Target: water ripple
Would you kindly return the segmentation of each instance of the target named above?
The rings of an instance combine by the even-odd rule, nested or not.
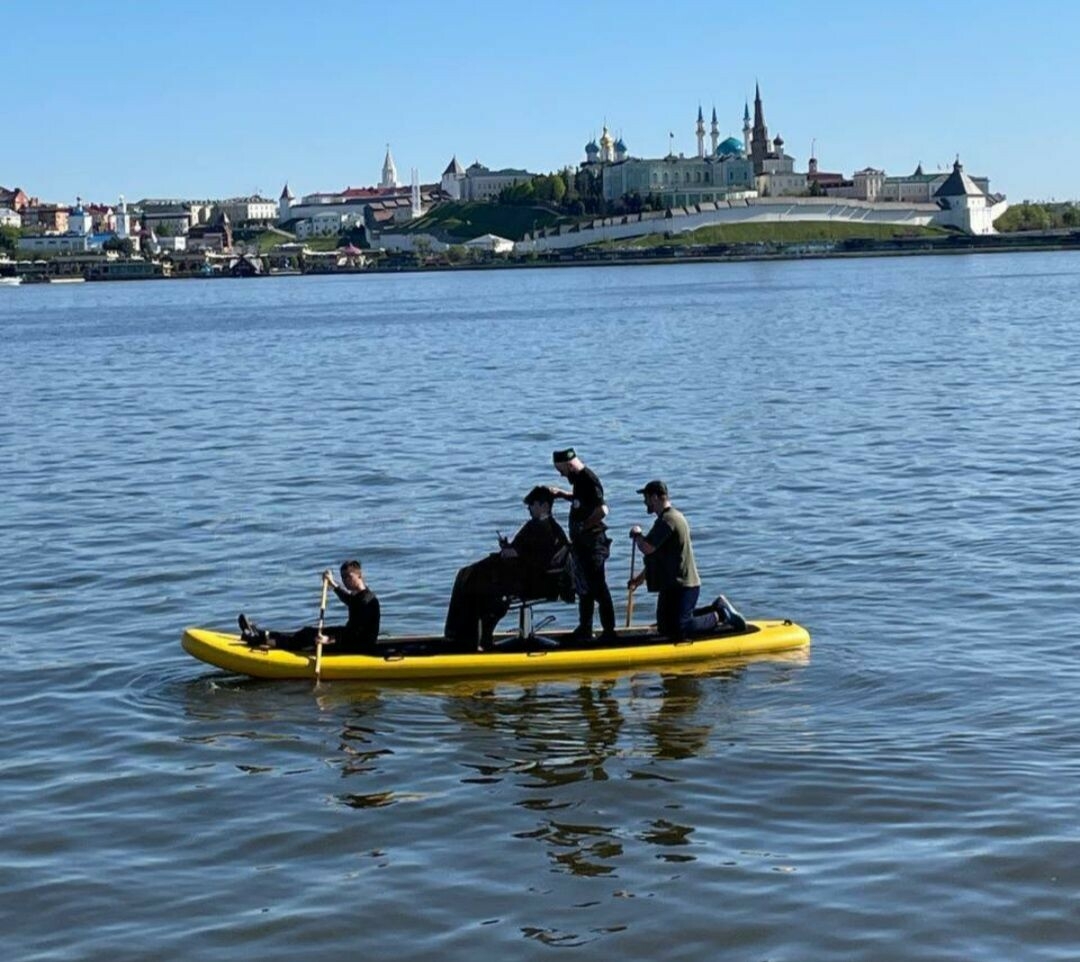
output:
[[[103,285],[15,288],[0,313],[4,477],[0,649],[5,658],[0,895],[7,956],[34,960],[175,958],[532,958],[559,948],[635,959],[712,957],[835,960],[1074,958],[1075,791],[1080,771],[1069,721],[1080,711],[1075,558],[1080,550],[1078,325],[1080,260],[1072,253],[861,261]],[[751,615],[793,617],[814,633],[812,653],[701,669],[501,682],[379,685],[243,681],[192,663],[176,644],[184,624],[233,625],[239,609],[275,625],[313,621],[322,569],[359,555],[395,633],[439,627],[455,571],[524,519],[520,498],[535,483],[556,483],[549,451],[573,443],[605,479],[615,539],[608,580],[617,588],[629,562],[624,529],[646,521],[635,488],[663,476],[691,520],[706,596],[722,590]]]

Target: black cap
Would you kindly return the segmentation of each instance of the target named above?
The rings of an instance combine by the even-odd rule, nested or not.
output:
[[[537,485],[529,491],[527,495],[523,498],[523,502],[528,505],[537,502],[545,503],[552,506],[554,499],[554,495],[549,487],[541,485]]]
[[[565,463],[572,461],[577,457],[575,449],[571,447],[564,450],[557,450],[553,452],[552,458],[554,464]]]
[[[636,493],[648,496],[656,495],[655,496],[668,497],[668,489],[665,483],[660,480],[651,480],[642,489],[638,489]]]

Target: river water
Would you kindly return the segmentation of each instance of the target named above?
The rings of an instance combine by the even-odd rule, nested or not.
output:
[[[0,646],[1,682],[0,945],[9,960],[543,959],[559,948],[578,958],[771,960],[1075,960],[1080,954],[1080,766],[1074,725],[1080,712],[1080,485],[1080,255],[1040,254],[23,287],[0,292]],[[282,627],[315,619],[321,569],[360,556],[391,633],[438,630],[455,570],[526,519],[520,497],[535,483],[557,483],[549,453],[572,443],[606,483],[615,543],[608,573],[622,616],[630,524],[648,522],[633,489],[659,476],[692,523],[705,597],[723,589],[750,617],[790,617],[812,631],[810,654],[707,668],[509,682],[397,686],[253,682],[194,662],[177,644],[185,624],[233,626],[237,611]]]

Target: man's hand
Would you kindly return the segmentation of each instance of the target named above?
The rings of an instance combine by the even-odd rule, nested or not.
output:
[[[643,531],[640,525],[635,525],[630,528],[629,535],[630,539],[634,539],[642,535]]]
[[[337,587],[332,573],[330,569],[326,569],[322,575],[323,580],[331,587]]]

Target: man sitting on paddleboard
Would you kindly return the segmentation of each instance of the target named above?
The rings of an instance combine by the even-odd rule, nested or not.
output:
[[[678,642],[690,634],[706,633],[726,624],[738,630],[745,630],[745,620],[736,612],[722,595],[707,609],[695,610],[701,583],[696,566],[688,523],[684,515],[672,506],[666,484],[659,480],[652,480],[636,493],[643,495],[647,512],[657,517],[647,536],[637,524],[629,530],[631,539],[642,553],[645,569],[629,581],[627,586],[634,590],[645,583],[649,591],[657,593],[657,630],[667,638]]]
[[[536,486],[523,498],[531,517],[510,541],[500,536],[500,550],[477,562],[464,567],[458,572],[451,595],[444,632],[448,640],[460,645],[490,647],[496,625],[509,609],[507,598],[511,596],[528,599],[546,597],[553,588],[551,570],[570,542],[564,531],[552,516],[553,494],[547,486]]]
[[[327,626],[323,627],[323,635],[333,642],[326,652],[331,655],[350,654],[368,654],[374,652],[380,625],[380,604],[374,592],[365,583],[360,562],[351,559],[340,566],[341,586],[335,582],[329,569],[324,572],[324,577],[337,596],[349,610],[347,625]],[[242,612],[238,618],[242,640],[252,645],[279,648],[292,651],[315,648],[319,628],[309,625],[295,632],[266,631],[251,623]]]

